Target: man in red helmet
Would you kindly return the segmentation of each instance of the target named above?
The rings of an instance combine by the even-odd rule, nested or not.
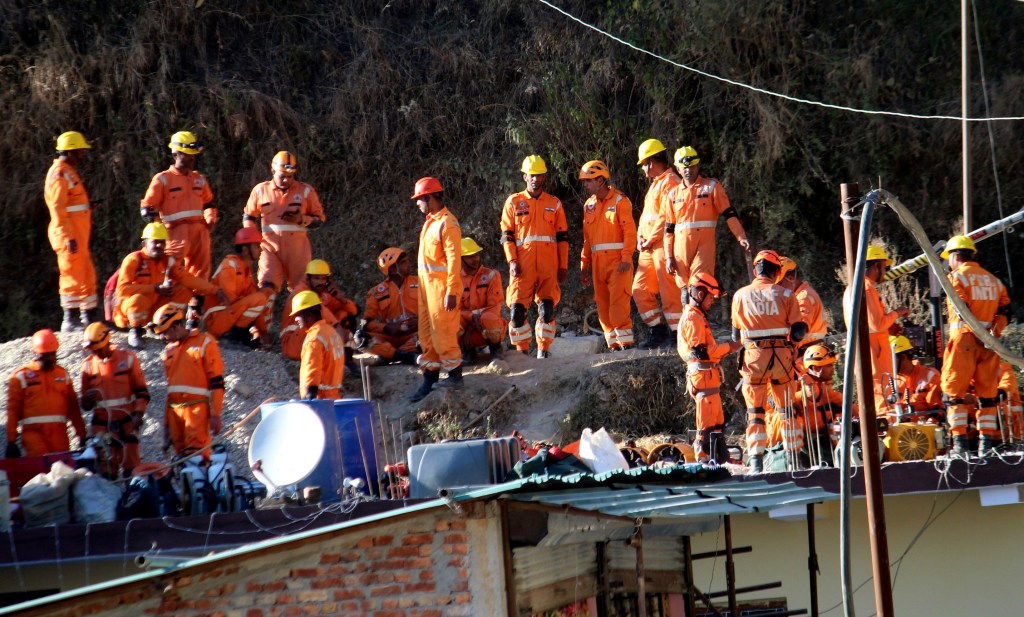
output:
[[[227,334],[233,339],[250,345],[257,344],[266,351],[271,345],[267,318],[269,314],[268,299],[273,292],[270,288],[257,289],[252,268],[260,259],[262,236],[256,229],[244,227],[236,232],[234,240],[234,252],[226,256],[215,271],[211,282],[218,287],[219,294],[205,298],[202,324],[205,330],[215,338],[221,338]]]
[[[84,441],[86,433],[77,397],[71,380],[66,370],[57,364],[58,339],[50,329],[44,329],[33,334],[31,346],[34,357],[30,363],[14,371],[8,381],[7,406],[7,439],[6,458],[17,458],[22,454],[16,443],[19,425],[21,429],[22,446],[27,457],[69,451],[70,443],[67,434],[67,423],[70,421],[80,443]]]
[[[313,259],[306,265],[304,278],[292,290],[286,301],[280,325],[281,350],[284,357],[295,360],[300,360],[302,346],[308,331],[300,325],[289,309],[297,295],[303,291],[313,291],[319,295],[324,320],[336,330],[343,340],[347,342],[356,328],[356,317],[360,310],[353,300],[346,297],[333,281],[330,265],[324,259]],[[346,365],[351,359],[351,347],[346,347]]]
[[[356,339],[357,346],[388,362],[396,361],[405,364],[416,364],[419,351],[418,338],[418,302],[420,282],[417,276],[411,274],[411,260],[406,252],[396,247],[390,247],[379,253],[377,265],[387,278],[367,292],[364,315]]]

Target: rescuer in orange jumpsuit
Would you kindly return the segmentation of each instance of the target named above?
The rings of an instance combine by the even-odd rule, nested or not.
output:
[[[343,341],[348,340],[350,333],[354,331],[359,310],[357,305],[340,291],[331,279],[332,272],[328,263],[321,259],[313,259],[306,265],[305,278],[296,285],[287,299],[285,306],[291,307],[296,295],[303,291],[314,291],[320,296],[323,319],[337,330]],[[294,316],[290,315],[290,310],[284,310],[280,326],[282,355],[293,360],[299,360],[302,346],[306,336],[306,330],[300,326]],[[346,359],[350,356],[346,347]]]
[[[1013,442],[1019,442],[1024,436],[1024,409],[1014,367],[1009,362],[1003,361],[999,365],[1000,375],[998,386],[999,397],[1008,412],[1005,418],[1007,438]]]
[[[521,168],[526,187],[523,191],[509,196],[503,207],[500,225],[505,256],[509,266],[509,283],[506,300],[511,313],[509,328],[509,338],[514,347],[525,354],[529,353],[531,329],[527,317],[527,308],[534,300],[538,306],[538,316],[535,331],[539,358],[548,357],[555,334],[555,309],[560,299],[560,286],[565,280],[568,270],[568,229],[564,210],[560,200],[543,191],[547,172],[546,162],[538,154],[525,157]]]
[[[492,358],[503,356],[502,343],[507,323],[501,313],[504,292],[500,273],[482,265],[481,255],[482,249],[472,238],[464,237],[461,241],[462,269],[461,275],[464,287],[460,307],[459,339],[464,362],[475,361],[477,347],[487,345]]]
[[[182,131],[173,134],[168,145],[174,162],[166,171],[155,174],[141,203],[141,214],[147,223],[159,220],[166,226],[169,236],[167,251],[168,255],[180,257],[189,273],[204,280],[209,278],[211,267],[210,233],[218,219],[218,212],[213,202],[214,195],[205,176],[194,169],[197,155],[204,149],[192,132]]]
[[[165,421],[169,439],[178,456],[193,454],[211,444],[211,434],[220,433],[224,396],[224,367],[219,347],[215,338],[199,330],[185,328],[185,313],[178,307],[166,305],[157,311],[148,328],[167,344],[161,355],[167,383],[167,400],[165,410]],[[209,461],[209,449],[202,452],[203,461]]]
[[[389,362],[396,361],[405,364],[416,364],[419,351],[418,340],[418,312],[419,278],[411,274],[411,260],[405,251],[391,246],[380,253],[376,263],[387,278],[368,292],[363,319],[356,337],[357,346]]]
[[[130,478],[132,470],[140,464],[139,441],[145,412],[150,400],[147,384],[138,358],[132,351],[120,348],[111,344],[110,328],[101,322],[95,322],[87,327],[84,333],[83,347],[89,354],[82,364],[80,377],[81,409],[92,412],[92,418],[90,422],[92,435],[108,433],[112,436],[109,465],[105,475],[110,479],[115,479],[123,468],[123,477]]]
[[[194,294],[207,295],[220,293],[216,286],[187,272],[178,258],[167,256],[164,251],[169,234],[162,223],[149,223],[142,233],[143,248],[128,255],[121,264],[115,295],[114,321],[119,328],[129,327],[128,345],[134,348],[142,346],[142,329],[157,309],[167,305],[184,308]]]
[[[310,400],[315,399],[335,400],[341,398],[342,382],[344,374],[345,346],[343,341],[336,331],[322,316],[320,296],[315,292],[307,290],[296,293],[292,300],[290,313],[306,333],[301,351],[299,383],[299,398]]]
[[[890,328],[898,318],[909,315],[909,309],[903,305],[892,311],[886,312],[876,286],[883,278],[887,269],[892,265],[892,261],[881,247],[869,246],[866,253],[866,263],[863,300],[866,309],[869,341],[876,409],[883,409],[886,405],[884,393],[885,386],[894,371],[888,338]],[[844,296],[844,317],[849,325],[849,306],[851,295],[851,288],[847,287]]]
[[[929,414],[913,414],[899,418],[893,417],[894,405],[909,406],[907,411],[924,412],[941,410],[943,407],[939,371],[924,365],[914,358],[912,345],[906,336],[889,336],[890,345],[896,354],[896,393],[888,383],[885,390],[887,395],[889,422],[911,422],[929,420]]]
[[[584,164],[578,176],[589,197],[584,206],[583,221],[584,242],[581,257],[580,282],[586,288],[593,282],[598,314],[608,348],[612,350],[630,349],[635,345],[630,312],[630,300],[632,276],[632,255],[636,248],[637,234],[632,212],[632,204],[624,194],[610,185],[610,172],[603,162],[595,160]]]
[[[60,135],[57,140],[57,157],[48,171],[44,185],[44,196],[50,215],[48,237],[58,261],[60,303],[63,310],[62,333],[75,329],[80,318],[81,324],[87,325],[97,319],[95,312],[98,305],[95,270],[90,251],[91,219],[91,206],[88,194],[77,170],[90,146],[80,132],[70,131]]]
[[[260,287],[271,287],[275,295],[281,291],[283,282],[287,282],[289,289],[294,292],[303,280],[305,268],[310,261],[312,253],[307,231],[321,226],[325,221],[324,209],[314,188],[308,184],[294,179],[297,168],[297,160],[294,154],[286,151],[276,153],[271,165],[272,179],[256,185],[252,190],[245,208],[243,218],[245,227],[256,228],[258,218],[262,217],[263,249],[259,259],[258,281]],[[272,308],[274,299],[272,295],[270,302]]]
[[[704,272],[714,275],[716,259],[715,235],[718,217],[724,216],[730,230],[746,253],[751,252],[751,246],[737,212],[730,204],[728,197],[719,180],[701,177],[700,172],[700,159],[695,149],[686,145],[675,152],[674,159],[682,181],[669,194],[670,207],[665,212],[665,257],[667,272],[676,276],[677,284],[682,288],[693,274]]]
[[[728,460],[724,435],[725,421],[720,392],[722,377],[719,363],[725,356],[741,349],[741,344],[735,341],[716,343],[706,318],[706,313],[721,294],[720,286],[711,274],[703,273],[690,277],[688,303],[683,309],[677,333],[677,351],[686,364],[687,390],[695,402],[697,438],[693,448],[698,462],[705,462],[710,458],[721,464]]]
[[[803,373],[802,357],[807,349],[823,340],[827,334],[828,326],[824,311],[824,307],[818,294],[801,275],[794,260],[780,255],[781,269],[776,283],[792,291],[800,310],[802,321],[808,325],[808,331],[797,351],[797,373]]]
[[[947,305],[950,335],[943,358],[941,385],[953,442],[953,453],[961,456],[967,454],[969,407],[963,399],[972,385],[978,399],[977,426],[979,434],[979,456],[985,456],[993,447],[1000,434],[997,422],[997,401],[1000,357],[980,342],[971,329],[956,312],[951,302],[947,299]],[[954,236],[947,243],[941,257],[947,258],[950,271],[948,278],[975,318],[995,336],[999,337],[1011,314],[1010,301],[1005,287],[999,279],[975,262],[976,248],[972,239],[966,236]]]
[[[57,364],[58,340],[52,331],[45,329],[33,334],[31,346],[34,358],[30,363],[14,371],[8,381],[7,406],[7,437],[6,458],[16,458],[22,455],[16,443],[19,424],[21,428],[22,447],[28,457],[68,451],[70,447],[66,424],[70,421],[79,441],[84,442],[86,431],[73,385],[66,370]]]
[[[459,313],[457,305],[463,289],[461,274],[461,231],[457,218],[449,212],[443,201],[443,189],[439,180],[432,177],[425,177],[416,182],[412,198],[426,218],[420,236],[417,268],[420,287],[418,302],[418,334],[422,352],[418,361],[424,375],[423,384],[408,398],[412,403],[423,399],[434,386],[460,388],[463,384],[461,351],[458,342]],[[448,371],[448,377],[439,383],[439,375],[442,368]]]
[[[649,349],[671,345],[677,328],[682,309],[679,286],[666,268],[664,241],[666,212],[671,208],[670,193],[680,182],[680,178],[671,167],[665,146],[658,139],[648,139],[639,146],[638,163],[651,183],[645,195],[643,212],[640,219],[637,232],[637,247],[639,254],[635,277],[632,286],[632,296],[641,318],[651,329],[650,338],[638,346]],[[663,305],[659,308],[659,294]]]
[[[791,291],[775,283],[782,262],[774,251],[766,250],[757,254],[752,263],[756,277],[750,284],[737,291],[732,302],[733,339],[743,342],[740,369],[743,380],[742,391],[747,408],[747,428],[748,464],[752,472],[761,473],[766,442],[765,413],[766,398],[770,395],[776,403],[777,409],[788,418],[793,417],[792,403],[794,386],[795,345],[800,343],[808,327],[801,320],[800,311]]]
[[[273,292],[270,288],[257,289],[251,267],[260,259],[262,238],[257,230],[244,227],[236,232],[234,240],[234,253],[227,255],[218,266],[211,281],[220,291],[226,300],[222,302],[217,296],[206,297],[202,319],[203,328],[211,335],[218,339],[228,334],[233,339],[249,345],[257,344],[266,350],[271,346],[267,317],[269,313],[268,298]]]

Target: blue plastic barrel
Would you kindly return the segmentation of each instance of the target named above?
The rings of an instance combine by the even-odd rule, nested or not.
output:
[[[340,439],[341,465],[345,476],[351,478],[360,478],[365,481],[368,491],[374,494],[380,495],[376,450],[376,442],[375,435],[379,432],[372,402],[361,399],[346,399],[333,401],[336,418],[336,424]]]

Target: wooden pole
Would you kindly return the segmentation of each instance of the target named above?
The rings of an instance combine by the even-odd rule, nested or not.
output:
[[[972,226],[971,196],[970,185],[970,124],[968,120],[970,111],[970,35],[969,31],[970,19],[970,8],[971,0],[961,0],[961,96],[962,118],[961,124],[962,144],[962,185],[963,213],[963,234],[968,234]]]
[[[729,611],[730,615],[738,615],[737,608],[736,587],[735,566],[732,548],[731,519],[731,515],[724,515],[724,528],[726,548],[726,563],[725,561]]]
[[[808,563],[809,577],[810,617],[819,617],[817,576],[819,569],[816,551],[814,509],[814,504],[807,504],[806,509],[808,540]]]
[[[636,551],[637,604],[637,617],[647,617],[646,590],[645,571],[643,549],[643,539],[642,524],[637,524],[635,535],[630,539],[630,543]]]
[[[685,592],[684,601],[686,610],[685,615],[688,617],[695,614],[696,604],[694,590],[693,563],[692,556],[691,540],[689,536],[683,536],[684,570]]]
[[[498,504],[500,515],[505,588],[507,613],[508,617],[519,617],[514,571],[514,558],[511,545],[511,539],[509,513],[509,505],[507,499],[499,499]]]

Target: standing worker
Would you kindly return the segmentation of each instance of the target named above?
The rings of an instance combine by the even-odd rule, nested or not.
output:
[[[770,395],[775,402],[775,406],[788,420],[794,417],[792,404],[795,357],[795,345],[800,343],[807,331],[807,326],[801,319],[799,308],[790,290],[774,283],[782,264],[776,251],[765,250],[758,253],[753,260],[755,279],[748,285],[738,290],[733,298],[731,314],[734,340],[744,343],[739,372],[743,378],[742,393],[745,400],[748,424],[746,432],[748,463],[751,472],[760,473],[763,467],[763,457],[767,440],[765,417],[766,398]]]
[[[178,456],[188,456],[202,449],[203,461],[209,461],[210,453],[206,447],[212,442],[211,435],[219,433],[222,425],[221,419],[224,401],[224,367],[218,343],[212,336],[197,329],[186,329],[183,309],[165,304],[155,315],[148,327],[154,334],[167,343],[161,355],[167,383],[167,400],[164,414],[167,437]]]
[[[1000,357],[980,342],[971,328],[955,310],[951,301],[947,298],[948,319],[950,336],[943,357],[941,380],[942,396],[952,437],[954,454],[962,456],[968,453],[968,421],[969,407],[963,400],[972,385],[978,401],[977,418],[977,429],[979,433],[979,456],[984,456],[991,451],[1000,435],[997,420],[997,401]],[[942,255],[948,262],[949,270],[948,279],[975,318],[995,337],[999,337],[1012,314],[1009,298],[1005,287],[1000,280],[977,263],[975,244],[969,236],[957,235],[948,241]]]
[[[321,226],[325,221],[325,213],[317,193],[311,185],[294,179],[297,168],[297,157],[290,152],[282,151],[276,154],[271,163],[272,179],[256,185],[252,190],[243,214],[243,224],[248,227],[256,228],[257,222],[262,216],[263,249],[259,259],[258,283],[261,288],[271,287],[274,294],[280,293],[283,283],[287,282],[289,289],[293,292],[303,279],[306,266],[310,262],[312,253],[307,231]],[[275,296],[271,296],[270,303],[272,308]]]
[[[406,252],[396,247],[389,247],[380,253],[377,260],[378,267],[387,278],[368,292],[363,319],[356,337],[357,346],[388,362],[395,361],[411,365],[416,364],[419,351],[418,338],[418,312],[419,278],[411,274],[411,260]]]
[[[98,305],[95,270],[89,247],[91,231],[91,206],[87,192],[77,170],[90,146],[80,132],[68,131],[58,137],[56,146],[57,156],[47,173],[44,188],[44,197],[50,213],[48,236],[52,249],[56,252],[58,262],[60,303],[63,310],[61,332],[67,332],[75,328],[80,321],[83,326],[97,320],[96,309]]]
[[[86,431],[73,385],[66,370],[57,364],[58,339],[50,329],[42,329],[33,334],[31,345],[33,361],[14,371],[8,380],[7,407],[7,444],[5,456],[9,458],[21,457],[21,452],[16,443],[19,425],[21,429],[22,446],[26,456],[39,456],[71,450],[67,432],[67,421],[71,423],[80,443],[84,443]]]
[[[521,169],[526,187],[523,191],[509,196],[503,207],[500,225],[505,256],[509,266],[509,283],[506,300],[511,313],[508,338],[515,348],[525,354],[529,353],[531,329],[527,319],[527,308],[532,301],[538,305],[538,315],[535,331],[538,358],[547,358],[555,335],[555,308],[560,300],[560,286],[565,280],[568,270],[568,229],[564,210],[559,199],[543,191],[546,179],[547,169],[545,161],[539,155],[530,155],[524,159]]]
[[[214,195],[205,176],[195,170],[196,158],[204,149],[192,132],[183,131],[173,134],[168,144],[174,162],[168,169],[154,176],[141,203],[142,217],[148,224],[160,220],[169,232],[168,255],[180,257],[187,271],[204,280],[209,279],[211,268],[211,243],[210,234],[219,217],[214,202]]]
[[[579,177],[589,197],[584,206],[583,221],[584,242],[581,257],[580,283],[586,288],[593,282],[598,314],[608,348],[614,351],[632,348],[634,344],[630,307],[632,272],[632,257],[636,247],[637,232],[632,213],[632,204],[624,194],[610,185],[610,172],[602,161],[592,160],[582,166]]]
[[[81,367],[81,409],[92,412],[91,435],[109,433],[113,438],[111,442],[109,477],[116,480],[119,470],[123,470],[123,478],[130,478],[132,470],[140,464],[139,443],[146,409],[150,401],[150,396],[145,378],[138,358],[132,351],[118,348],[111,343],[111,329],[101,322],[96,322],[85,328],[83,346],[88,354]]]
[[[714,276],[716,260],[716,249],[715,236],[718,217],[724,216],[730,230],[746,253],[751,252],[751,246],[737,212],[731,204],[720,180],[700,176],[700,159],[696,150],[689,145],[676,150],[674,157],[682,182],[671,191],[669,198],[671,205],[665,213],[665,257],[667,272],[676,276],[677,283],[682,290],[692,275],[706,272]]]
[[[418,360],[424,376],[422,384],[409,398],[410,402],[417,402],[427,396],[435,384],[441,387],[462,388],[463,380],[458,334],[459,321],[458,302],[463,289],[461,274],[461,231],[458,220],[443,203],[443,188],[438,178],[424,177],[416,182],[412,198],[426,218],[421,232],[418,253],[418,273],[420,288],[418,303],[418,334],[422,352]],[[446,379],[439,383],[439,375],[442,368],[448,372]]]
[[[333,282],[330,265],[323,259],[313,259],[306,265],[304,278],[295,286],[287,299],[280,323],[280,332],[282,355],[293,360],[299,360],[303,343],[307,332],[289,312],[296,296],[303,291],[312,291],[318,294],[321,300],[321,308],[324,320],[338,331],[343,340],[348,340],[350,333],[356,329],[356,317],[360,311],[355,302],[345,296]],[[346,347],[346,363],[348,363],[350,349]]]
[[[484,250],[472,238],[464,237],[461,242],[463,292],[460,309],[459,339],[464,361],[475,361],[477,347],[487,345],[492,359],[503,357],[502,343],[507,323],[501,313],[504,292],[500,272],[483,266],[480,253]]]
[[[777,283],[792,291],[800,310],[802,321],[808,325],[808,330],[797,352],[797,360],[798,372],[802,371],[802,359],[805,352],[811,345],[817,344],[824,339],[827,334],[828,325],[825,317],[824,308],[819,295],[801,275],[795,261],[785,256],[780,256],[781,267]]]
[[[741,343],[734,341],[719,343],[715,341],[705,314],[721,294],[721,289],[716,279],[708,273],[701,273],[690,278],[688,304],[683,309],[677,333],[677,343],[679,356],[686,362],[687,390],[695,402],[697,435],[694,451],[698,462],[707,462],[709,458],[718,463],[725,463],[728,459],[724,434],[725,420],[720,391],[721,385],[721,369],[719,364],[723,358],[741,348]]]
[[[307,290],[295,295],[290,306],[290,313],[306,333],[301,351],[299,383],[299,394],[301,399],[311,400],[316,399],[335,400],[341,398],[342,382],[344,374],[345,347],[343,341],[336,331],[323,317],[321,309],[322,305],[320,297],[316,292]]]
[[[682,310],[679,286],[666,268],[664,241],[666,212],[671,208],[670,193],[680,182],[680,178],[671,167],[666,148],[658,139],[648,139],[639,146],[638,163],[651,183],[645,196],[643,212],[640,219],[637,234],[638,262],[632,288],[633,299],[642,320],[651,328],[650,337],[640,348],[657,348],[672,344]],[[658,302],[659,294],[661,299],[661,308]]]
[[[244,227],[236,232],[234,239],[234,252],[224,257],[215,272],[211,281],[221,292],[216,296],[208,297],[204,303],[205,309],[202,318],[203,327],[210,334],[218,339],[228,334],[235,340],[250,345],[256,344],[266,350],[272,347],[267,320],[269,314],[268,299],[273,291],[267,288],[257,289],[252,267],[260,260],[262,235],[255,229]]]

